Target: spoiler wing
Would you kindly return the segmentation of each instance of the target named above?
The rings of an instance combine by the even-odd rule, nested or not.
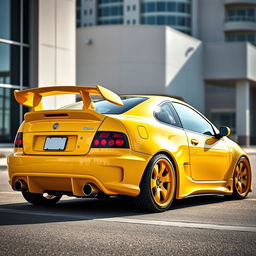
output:
[[[37,111],[42,110],[42,97],[58,95],[73,94],[79,94],[82,96],[83,104],[83,109],[93,108],[92,102],[89,96],[91,94],[97,95],[101,95],[105,99],[110,102],[114,104],[122,106],[123,102],[119,96],[113,92],[99,85],[90,87],[78,86],[60,86],[44,87],[22,90],[23,91],[15,90],[14,95],[17,102],[25,106],[32,108],[33,111]]]

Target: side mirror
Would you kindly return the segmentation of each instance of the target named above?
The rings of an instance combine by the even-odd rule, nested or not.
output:
[[[221,138],[225,136],[229,136],[231,132],[229,127],[223,126],[224,127],[220,127],[219,131],[218,138]]]

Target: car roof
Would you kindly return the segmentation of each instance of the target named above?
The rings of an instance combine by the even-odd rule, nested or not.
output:
[[[182,101],[182,102],[186,102],[182,97],[178,96],[171,95],[165,94],[120,94],[121,97],[129,96],[136,97],[146,97],[156,99],[162,99],[163,97],[168,99]]]

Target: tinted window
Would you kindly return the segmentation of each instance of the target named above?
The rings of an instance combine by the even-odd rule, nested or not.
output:
[[[199,114],[192,109],[182,104],[177,103],[173,103],[174,106],[179,116],[184,129],[185,129],[199,133],[200,133],[208,135],[214,135],[214,132],[212,127],[210,123],[206,120]]]
[[[181,127],[181,125],[177,116],[171,104],[171,103],[166,102],[166,103],[161,104],[158,108],[154,113],[156,118],[160,121],[164,123],[165,123],[176,126]]]
[[[121,114],[127,111],[144,101],[148,99],[149,98],[143,97],[121,97],[122,100],[124,104],[123,106],[119,106],[112,103],[106,100],[103,100],[97,101],[93,103],[95,108],[96,112],[103,114]],[[73,104],[66,106],[65,106],[60,109],[82,109],[83,105],[83,103],[84,102],[80,101]]]
[[[122,100],[124,104],[123,106],[119,106],[111,103],[110,102],[105,100],[99,101],[94,103],[94,105],[96,112],[103,114],[121,114],[129,110],[147,99],[146,97],[121,97]]]

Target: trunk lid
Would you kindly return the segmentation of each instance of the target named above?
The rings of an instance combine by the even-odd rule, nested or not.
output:
[[[23,145],[25,154],[34,155],[84,155],[88,153],[95,134],[106,116],[98,113],[93,110],[88,109],[86,110],[59,110],[30,112],[25,115],[25,121],[23,131]],[[60,150],[52,149],[54,150],[49,149],[49,140],[56,139],[61,138],[65,140],[65,144]]]

